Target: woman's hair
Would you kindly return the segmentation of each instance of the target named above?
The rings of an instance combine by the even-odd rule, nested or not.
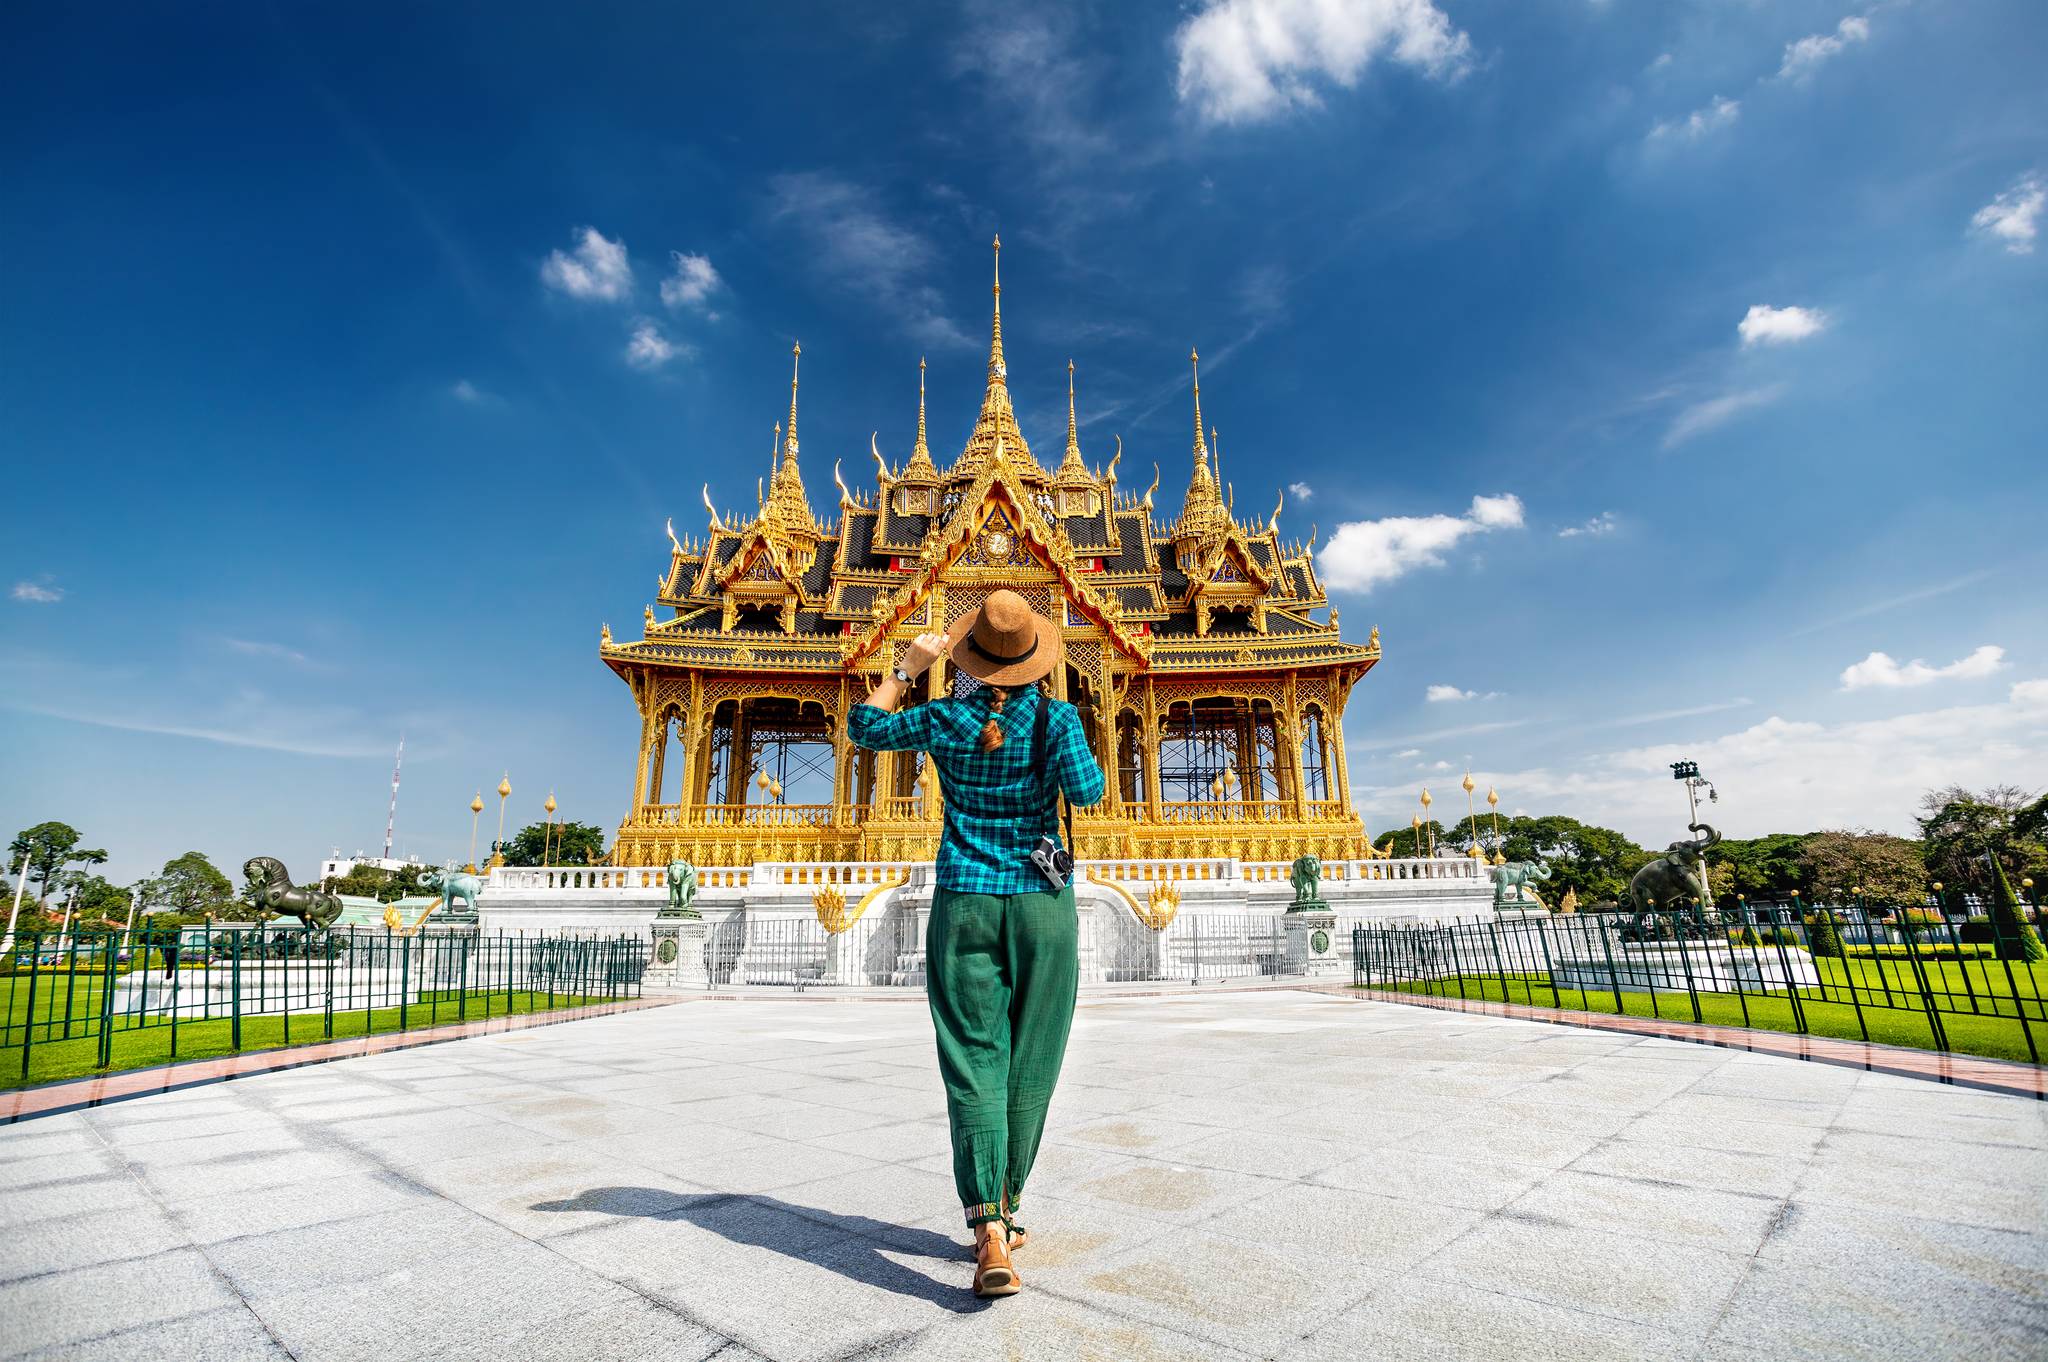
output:
[[[984,753],[991,752],[1003,745],[1006,738],[996,719],[1013,692],[1025,689],[1021,686],[1013,687],[985,686],[992,696],[989,715],[979,735],[980,748]],[[1042,695],[1049,698],[1051,694],[1049,679],[1040,679],[1035,685]]]

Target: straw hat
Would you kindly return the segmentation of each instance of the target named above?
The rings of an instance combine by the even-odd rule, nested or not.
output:
[[[1057,625],[1034,612],[1020,594],[1005,588],[992,593],[981,607],[958,619],[951,632],[961,640],[949,651],[954,666],[988,685],[1008,687],[1028,684],[1048,675],[1061,659],[1062,643]]]

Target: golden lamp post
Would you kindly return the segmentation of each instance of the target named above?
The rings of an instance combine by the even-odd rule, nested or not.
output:
[[[1419,857],[1423,855],[1422,842],[1422,820],[1420,815],[1413,815],[1411,819],[1411,827],[1413,831],[1412,846],[1412,855]]]
[[[1496,842],[1494,861],[1496,865],[1505,864],[1504,847],[1499,834],[1498,817],[1498,809],[1499,797],[1496,790],[1489,785],[1487,801],[1489,805],[1492,823],[1492,829]]]
[[[544,848],[543,863],[544,867],[551,865],[550,850],[552,839],[553,816],[558,806],[551,789],[543,807],[547,817],[547,826],[544,835]]]
[[[1430,819],[1429,810],[1433,800],[1427,787],[1423,787],[1420,794],[1420,800],[1423,810],[1423,820],[1427,823]],[[1433,858],[1436,854],[1435,847],[1434,828],[1429,831],[1429,850],[1428,855]]]
[[[472,813],[472,835],[467,868],[469,873],[474,874],[477,870],[474,852],[478,826],[478,819],[484,806],[479,789],[470,806]]]
[[[1468,797],[1468,824],[1470,831],[1471,840],[1468,854],[1475,859],[1485,859],[1479,847],[1476,820],[1476,805],[1474,799],[1475,784],[1469,771],[1465,773],[1461,784]]]
[[[505,865],[502,853],[502,845],[504,837],[504,824],[506,803],[512,791],[509,781],[508,771],[502,778],[497,790],[500,800],[500,816],[498,828],[498,835],[489,864],[494,868]]]

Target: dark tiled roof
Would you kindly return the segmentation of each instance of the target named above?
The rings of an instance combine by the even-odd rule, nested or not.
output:
[[[1109,544],[1106,519],[1100,515],[1092,516],[1072,516],[1063,518],[1063,525],[1070,543],[1077,549],[1092,549],[1107,548]]]
[[[742,542],[738,535],[720,540],[714,551],[716,565],[723,566],[733,557]]]
[[[848,511],[843,523],[842,534],[845,545],[846,564],[850,570],[886,569],[887,556],[877,554],[871,546],[876,527],[874,511]]]
[[[856,583],[847,583],[839,585],[832,608],[833,613],[863,616],[867,614],[875,600],[888,591],[887,587]]]
[[[1153,631],[1155,635],[1167,637],[1194,636],[1197,632],[1195,615],[1191,611],[1172,614],[1165,619],[1154,624]]]
[[[1278,611],[1270,611],[1267,615],[1267,633],[1275,635],[1295,635],[1319,631],[1322,626],[1302,621]]]
[[[1179,598],[1186,590],[1189,581],[1178,565],[1175,547],[1170,541],[1162,541],[1155,545],[1161,590],[1169,598]]]
[[[1146,561],[1144,551],[1145,517],[1142,512],[1118,515],[1119,552],[1104,559],[1104,570],[1111,572],[1140,572],[1150,570],[1151,564]]]
[[[1285,576],[1289,587],[1295,596],[1306,599],[1311,598],[1313,594],[1305,572],[1298,565],[1288,565],[1285,570]]]
[[[830,591],[836,544],[835,540],[825,540],[820,542],[815,558],[802,579],[801,588],[807,597],[823,596]]]
[[[1248,540],[1248,548],[1254,561],[1265,571],[1270,572],[1275,564],[1271,545],[1262,540]]]
[[[1113,588],[1113,592],[1125,612],[1152,613],[1165,609],[1156,589],[1149,585],[1121,585]]]

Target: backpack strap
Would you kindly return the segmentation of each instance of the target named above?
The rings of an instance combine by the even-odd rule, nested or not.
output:
[[[1035,767],[1047,780],[1049,788],[1045,811],[1056,825],[1063,825],[1066,839],[1065,847],[1071,855],[1075,847],[1072,808],[1056,781],[1052,781],[1049,757],[1049,722],[1052,699],[1040,692],[1034,726],[1032,750]]]

